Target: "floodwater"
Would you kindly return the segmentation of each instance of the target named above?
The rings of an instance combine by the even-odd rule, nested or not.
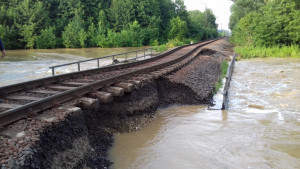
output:
[[[84,60],[92,58],[97,58],[105,56],[110,55],[128,52],[146,48],[148,47],[131,47],[129,48],[93,48],[71,49],[61,49],[23,50],[7,50],[7,55],[4,59],[0,59],[0,86],[4,86],[25,81],[50,76],[52,75],[52,71],[49,67],[62,64]],[[59,74],[77,71],[77,65],[71,65],[66,67],[56,68],[54,73]],[[81,69],[83,70],[97,67],[97,61],[92,61],[81,65]],[[104,59],[100,61],[100,66],[106,65],[112,63],[112,59]]]
[[[207,110],[207,106],[173,106],[166,109],[159,110],[157,113],[157,118],[143,129],[139,131],[126,134],[119,134],[115,136],[115,142],[110,153],[110,158],[114,163],[111,169],[239,169],[243,168],[254,169],[300,169],[300,59],[254,59],[252,60],[240,61],[236,63],[233,78],[231,83],[229,109],[228,111],[214,110]],[[215,100],[219,102],[220,94]]]

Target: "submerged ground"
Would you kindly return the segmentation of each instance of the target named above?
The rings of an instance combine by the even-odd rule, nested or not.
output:
[[[230,90],[229,111],[213,110],[207,110],[207,106],[174,106],[164,109],[160,109],[157,113],[157,118],[143,129],[139,131],[126,134],[119,134],[115,136],[115,142],[110,153],[111,160],[114,162],[112,169],[141,169],[145,168],[152,169],[163,169],[167,168],[178,169],[182,168],[197,169],[218,168],[222,169],[257,168],[263,169],[280,168],[284,168],[295,169],[300,167],[300,107],[299,103],[300,99],[300,59],[280,59],[272,58],[270,59],[258,59],[239,61],[236,63]],[[214,100],[219,101],[218,94]]]

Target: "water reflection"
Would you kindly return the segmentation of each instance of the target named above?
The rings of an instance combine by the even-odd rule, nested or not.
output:
[[[114,162],[113,169],[178,169],[186,168],[190,169],[225,168],[232,169],[239,168],[258,168],[262,169],[277,168],[300,168],[300,109],[299,105],[300,99],[300,59],[258,59],[254,60],[244,61],[237,62],[231,87],[230,96],[229,111],[208,111],[205,106],[194,106],[172,107],[158,111],[157,119],[140,131],[127,134],[121,134],[116,136],[116,141],[110,153],[110,158]]]
[[[222,120],[223,122],[227,122],[228,120],[228,112],[224,110],[223,112],[222,110]]]

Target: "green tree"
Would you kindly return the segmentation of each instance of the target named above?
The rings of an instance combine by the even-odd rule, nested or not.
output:
[[[129,25],[127,24],[134,20],[135,16],[136,8],[135,10],[136,2],[133,0],[121,0],[123,1],[117,0],[112,0],[112,2],[110,10],[110,18],[112,22],[113,29],[116,31],[120,31],[124,29],[127,29]]]
[[[206,28],[210,28],[217,29],[218,25],[216,23],[216,18],[211,9],[207,9],[204,11],[205,21],[205,26]]]
[[[169,39],[172,39],[183,40],[183,38],[185,38],[187,31],[187,25],[185,21],[182,21],[179,17],[175,17],[177,18],[173,18],[170,22],[171,22],[171,29],[169,33]]]
[[[200,40],[204,39],[205,33],[205,25],[206,19],[204,13],[198,10],[193,10],[195,11],[190,11],[188,12],[190,23],[188,26],[189,28],[189,37],[193,37],[195,39]]]
[[[56,37],[54,33],[55,30],[54,27],[50,27],[42,30],[40,35],[38,36],[36,41],[36,45],[38,49],[42,49],[55,48],[56,44]]]
[[[33,49],[35,44],[36,36],[34,33],[35,31],[36,24],[31,22],[32,23],[25,24],[27,25],[23,25],[19,28],[21,29],[21,33],[20,33],[23,37],[23,39],[26,43],[26,47],[31,48],[29,49]]]
[[[131,35],[130,39],[131,37],[132,46],[137,46],[135,47],[142,46],[143,38],[143,37],[140,24],[139,25],[138,21],[134,21],[131,25],[130,23],[130,37]]]
[[[63,42],[64,46],[68,48],[84,47],[85,45],[85,41],[87,36],[84,30],[83,25],[83,21],[80,17],[80,16],[76,14],[72,21],[65,27],[65,29],[62,34]]]
[[[91,47],[93,47],[97,46],[97,29],[96,27],[92,22],[88,29],[87,36],[87,41],[88,39],[87,45]]]
[[[260,12],[254,12],[250,13],[241,19],[233,31],[233,35],[232,40],[235,44],[243,46],[263,46],[286,45],[297,44],[299,41],[299,24],[296,23],[299,21],[299,13],[296,8],[296,4],[294,0],[274,0],[266,2],[266,6],[262,7]]]
[[[78,34],[79,38],[80,45],[82,48],[85,47],[85,42],[87,38],[87,34],[83,28],[81,28],[79,32],[79,36]]]
[[[25,48],[36,48],[69,47],[84,47],[99,46],[103,47],[120,46],[137,46],[161,43],[167,42],[171,30],[174,31],[174,24],[172,28],[170,21],[174,18],[178,17],[187,24],[187,29],[184,29],[184,35],[180,35],[180,39],[186,36],[193,37],[195,36],[204,38],[213,33],[212,28],[197,27],[203,24],[191,23],[190,18],[188,14],[183,0],[141,0],[137,1],[133,0],[72,0],[65,1],[61,0],[2,0],[0,3],[0,9],[1,33],[6,45],[6,49]],[[295,30],[295,23],[289,26],[289,30]],[[45,44],[48,39],[52,43]],[[289,32],[289,36],[296,36]],[[133,31],[137,28],[137,32]]]
[[[232,31],[233,30],[235,26],[239,21],[240,19],[244,17],[251,12],[257,12],[259,11],[261,7],[263,7],[265,3],[263,2],[266,0],[231,0],[235,3],[231,6],[231,11],[232,13],[230,17],[229,27]]]
[[[35,2],[31,0],[25,0],[16,6],[16,10],[20,13],[18,17],[14,19],[15,24],[20,30],[20,34],[22,37],[22,41],[26,42],[26,47],[32,49],[33,49],[35,45],[36,35],[38,31],[38,30],[42,28],[46,22],[47,18],[47,12],[45,12],[45,9],[42,2],[38,1]]]

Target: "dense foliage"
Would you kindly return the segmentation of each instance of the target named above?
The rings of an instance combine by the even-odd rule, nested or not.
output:
[[[279,47],[283,46],[300,45],[300,5],[299,0],[233,0],[235,4],[231,7],[232,13],[230,20],[230,27],[233,31],[233,35],[231,39],[235,44],[239,46],[258,47]]]
[[[195,11],[187,11],[183,0],[115,0],[12,0],[1,0],[0,5],[0,36],[5,42],[6,48],[10,49],[23,48],[50,48],[65,47],[69,48],[86,47],[120,47],[150,45],[156,45],[168,42],[169,40],[178,41],[182,41],[188,38],[199,40],[218,36],[217,30],[216,19],[211,10],[206,10],[205,12]]]

